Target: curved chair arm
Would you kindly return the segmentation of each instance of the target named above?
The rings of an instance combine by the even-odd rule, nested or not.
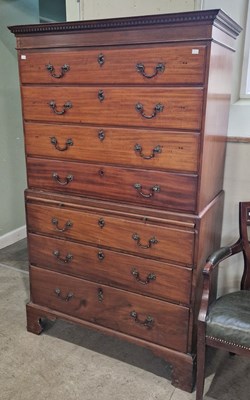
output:
[[[208,276],[211,275],[214,270],[219,264],[221,262],[232,255],[232,250],[230,246],[227,246],[220,248],[213,253],[207,258],[205,266],[203,270],[203,274],[204,276]]]
[[[212,286],[213,278],[212,280],[213,273],[217,268],[219,264],[224,260],[237,253],[243,250],[241,238],[237,242],[230,246],[226,246],[219,249],[210,255],[207,260],[205,266],[203,270],[203,287],[201,300],[201,304],[198,319],[199,321],[204,322],[206,318],[209,304],[210,304],[210,294],[212,291]]]
[[[238,253],[239,252],[243,250],[241,238],[237,242],[230,246],[226,246],[221,248],[217,250],[213,253],[207,258],[206,264],[203,270],[203,276],[210,275],[213,271],[219,264],[221,262],[234,254]]]

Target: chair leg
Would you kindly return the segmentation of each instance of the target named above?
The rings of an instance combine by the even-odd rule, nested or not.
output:
[[[198,329],[198,333],[197,354],[197,365],[196,386],[196,400],[202,400],[203,398],[204,385],[205,377],[205,360],[206,350],[205,337],[205,333],[202,328]]]

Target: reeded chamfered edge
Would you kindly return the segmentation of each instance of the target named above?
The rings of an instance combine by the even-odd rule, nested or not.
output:
[[[226,32],[231,36],[235,38],[238,36],[242,29],[242,28],[223,11],[218,9],[213,10],[206,10],[190,12],[166,14],[150,15],[135,17],[130,17],[110,19],[68,22],[60,23],[25,25],[9,26],[10,31],[16,35],[54,33],[63,33],[75,31],[86,31],[100,29],[116,29],[160,25],[179,25],[207,23],[213,25]]]

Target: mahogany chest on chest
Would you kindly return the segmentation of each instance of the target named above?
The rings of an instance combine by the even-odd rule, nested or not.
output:
[[[132,342],[150,349],[173,366],[173,384],[187,391],[192,390],[196,348],[196,320],[200,297],[200,272],[208,255],[219,245],[223,207],[223,175],[234,41],[240,31],[239,26],[220,10],[104,20],[10,27],[11,31],[16,35],[21,88],[28,188],[25,192],[30,269],[31,300],[27,306],[27,330],[39,334],[42,330],[41,320],[62,318]]]

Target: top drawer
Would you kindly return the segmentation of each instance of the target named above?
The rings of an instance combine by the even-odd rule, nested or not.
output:
[[[32,51],[19,52],[19,59],[21,83],[38,83],[79,84],[83,83],[141,84],[201,84],[204,79],[204,63],[206,50],[206,46],[194,46],[186,45],[184,46],[167,46],[135,48],[126,49],[124,48],[116,48],[110,49],[104,48],[98,49],[71,51],[48,51],[30,52]]]

